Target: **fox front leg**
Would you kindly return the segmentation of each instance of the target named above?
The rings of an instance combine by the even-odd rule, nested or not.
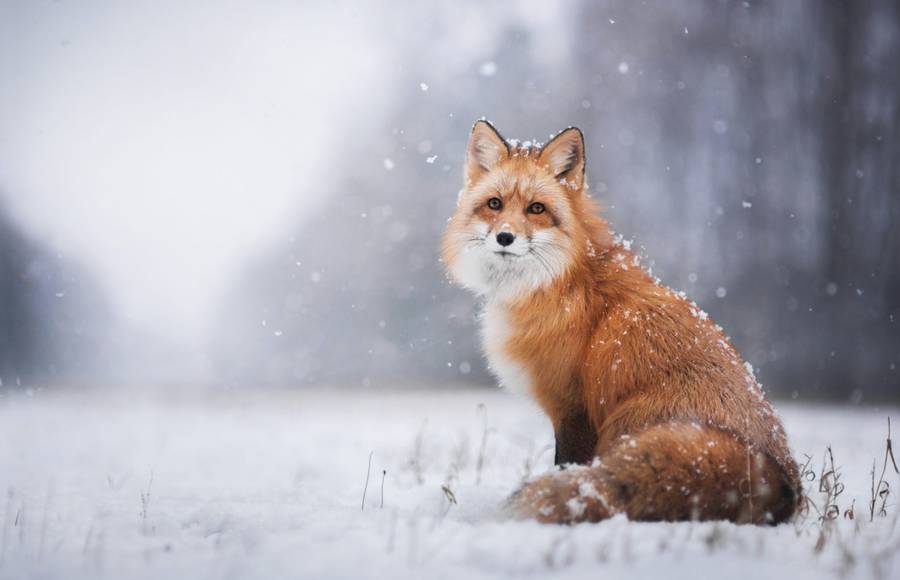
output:
[[[580,411],[564,416],[555,426],[555,465],[576,464],[587,464],[593,459],[597,442],[597,434],[589,420],[586,412]]]

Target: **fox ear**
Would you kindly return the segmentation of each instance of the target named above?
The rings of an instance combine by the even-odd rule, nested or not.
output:
[[[540,164],[546,167],[555,178],[565,181],[570,189],[579,190],[583,187],[585,167],[584,141],[582,132],[578,128],[570,127],[554,137],[544,146],[539,159]]]
[[[473,127],[467,149],[466,174],[467,183],[472,184],[485,173],[489,171],[499,162],[509,157],[509,148],[505,140],[491,124],[484,120],[478,120]]]

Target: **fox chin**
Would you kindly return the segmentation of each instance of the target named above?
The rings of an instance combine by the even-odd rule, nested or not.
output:
[[[502,386],[532,397],[551,420],[556,439],[555,465],[563,467],[526,483],[506,503],[510,516],[559,523],[596,522],[621,513],[634,520],[728,520],[739,523],[774,524],[791,519],[801,499],[798,469],[790,453],[781,421],[764,395],[750,365],[743,361],[722,330],[695,304],[648,275],[628,243],[614,236],[585,189],[585,143],[580,129],[568,127],[545,144],[505,140],[487,120],[475,123],[468,143],[464,185],[443,241],[443,260],[452,279],[483,298],[482,343],[490,367]]]

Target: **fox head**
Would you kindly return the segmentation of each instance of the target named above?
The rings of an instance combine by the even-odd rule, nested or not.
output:
[[[456,212],[450,220],[443,242],[443,259],[450,274],[457,282],[479,294],[495,297],[513,298],[538,290],[562,276],[588,254],[593,254],[592,234],[601,222],[584,190],[585,157],[583,135],[578,128],[567,128],[544,145],[511,146],[489,122],[481,120],[474,124],[468,145],[464,187],[460,192]]]

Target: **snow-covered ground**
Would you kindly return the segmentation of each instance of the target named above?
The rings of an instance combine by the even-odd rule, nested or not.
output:
[[[844,491],[836,499],[842,513],[824,535],[816,514],[776,528],[739,527],[722,523],[640,524],[617,518],[601,524],[561,527],[498,520],[495,510],[524,477],[550,467],[552,434],[546,421],[530,403],[499,391],[455,389],[442,392],[373,392],[345,391],[230,393],[165,401],[122,394],[5,394],[0,400],[0,578],[464,578],[468,579],[517,577],[598,578],[660,576],[674,578],[747,578],[900,577],[900,506],[890,497],[886,515],[869,524],[870,472],[876,457],[880,474],[889,414],[900,431],[900,413],[897,409],[780,406],[796,455],[810,454],[818,476],[827,444],[832,446]],[[889,474],[891,490],[900,490],[898,476]],[[855,520],[842,517],[855,500]]]

